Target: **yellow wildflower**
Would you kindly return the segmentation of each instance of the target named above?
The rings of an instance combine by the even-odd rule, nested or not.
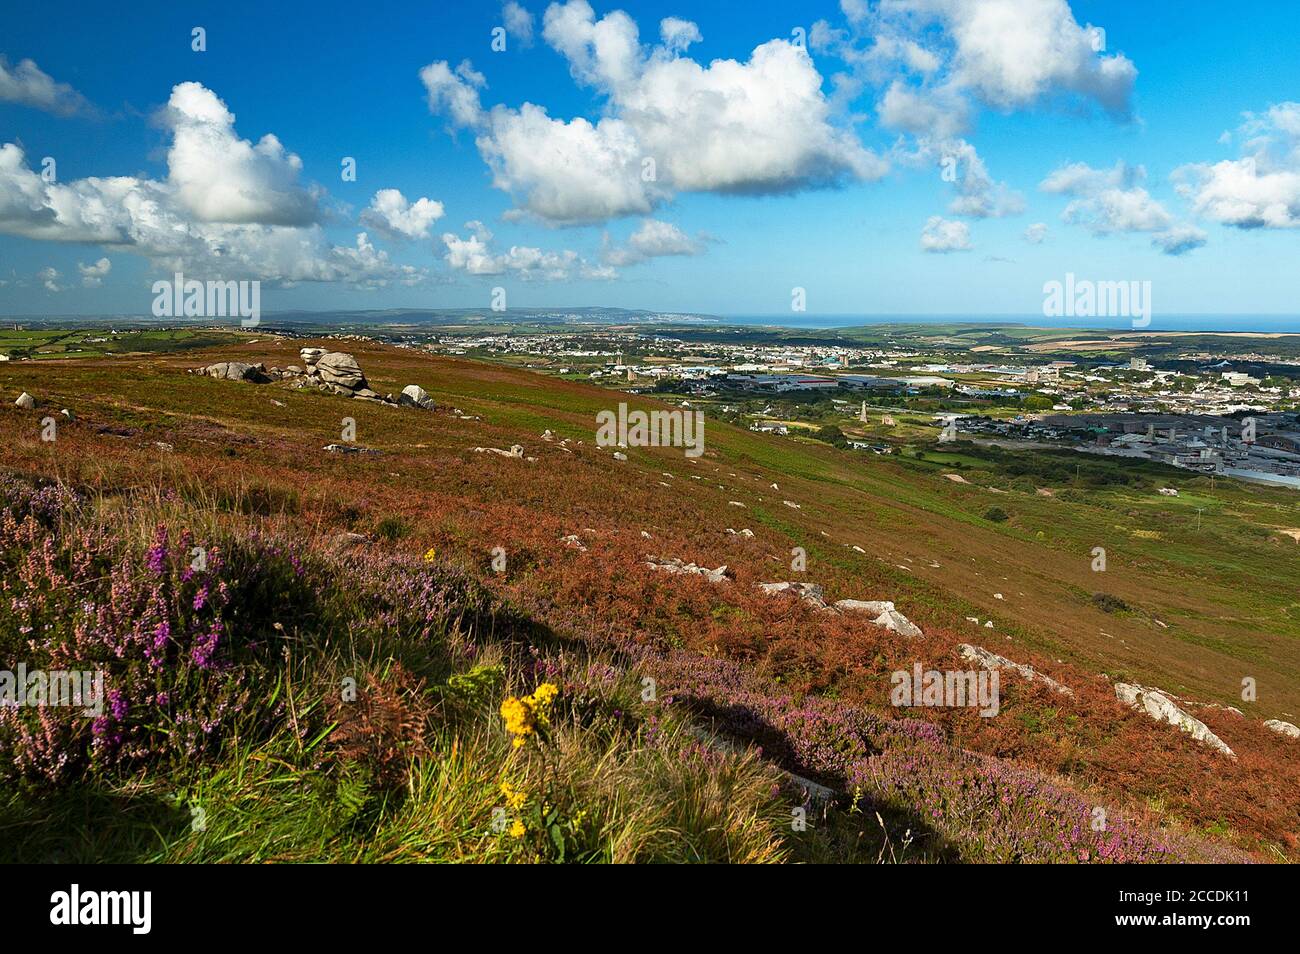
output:
[[[521,837],[526,833],[526,829],[523,823],[518,819],[515,820],[508,833],[513,837]]]
[[[542,683],[531,696],[519,697],[509,697],[502,702],[500,713],[506,724],[507,731],[514,736],[513,744],[515,748],[522,747],[526,742],[528,736],[536,734],[538,729],[549,725],[547,709],[558,694],[558,687],[549,683]]]
[[[432,547],[427,550],[423,556],[424,562],[433,562],[436,557],[436,549]]]
[[[527,736],[535,731],[534,713],[528,699],[509,697],[502,702],[500,713],[505,722],[507,731],[516,736]]]
[[[500,785],[500,789],[509,807],[515,810],[519,810],[524,806],[527,797],[526,792],[516,790],[507,782],[503,781]]]

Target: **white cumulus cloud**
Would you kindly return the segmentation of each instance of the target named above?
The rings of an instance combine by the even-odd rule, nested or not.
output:
[[[1041,244],[1048,237],[1049,229],[1046,223],[1039,222],[1032,224],[1026,228],[1023,234],[1024,239],[1031,244]]]
[[[440,202],[422,197],[411,203],[396,189],[383,189],[376,192],[369,205],[361,214],[362,223],[390,237],[413,240],[428,237],[431,225],[444,216],[444,205]]]
[[[51,266],[47,266],[39,271],[36,276],[46,289],[51,292],[59,292],[64,289],[57,283],[61,276],[59,271]]]
[[[1121,161],[1109,169],[1096,169],[1084,163],[1068,164],[1053,171],[1039,184],[1042,191],[1073,197],[1060,216],[1064,222],[1083,226],[1097,236],[1138,232],[1153,233],[1152,244],[1166,254],[1179,255],[1205,244],[1206,236],[1199,229],[1175,222],[1174,216],[1142,186],[1147,174],[1142,166],[1131,166]]]
[[[523,47],[528,47],[532,45],[534,37],[534,18],[532,13],[515,0],[507,0],[502,9],[502,22],[507,34],[514,39]]]
[[[522,280],[563,281],[577,278],[603,280],[613,278],[616,274],[612,268],[605,266],[593,266],[571,250],[552,252],[529,246],[512,246],[505,252],[495,252],[492,246],[493,234],[479,221],[471,221],[464,224],[470,235],[464,238],[450,232],[442,234],[442,238],[446,251],[444,259],[450,268],[475,276],[508,275]]]
[[[924,251],[931,253],[947,253],[961,251],[967,251],[971,249],[969,226],[964,222],[956,220],[946,220],[938,216],[931,216],[926,222],[921,235],[921,246]]]
[[[661,23],[662,45],[647,49],[641,44],[636,23],[622,10],[598,18],[586,0],[549,5],[543,19],[543,39],[568,60],[573,77],[605,98],[604,115],[597,120],[552,118],[543,106],[527,103],[516,109],[500,105],[487,110],[481,104],[482,77],[466,62],[453,70],[446,62],[434,62],[420,71],[432,110],[475,132],[477,147],[492,170],[494,186],[514,194],[522,209],[556,224],[590,223],[627,215],[646,214],[677,192],[775,194],[881,177],[888,166],[847,131],[831,124],[831,105],[821,91],[821,78],[806,51],[782,39],[758,45],[746,62],[721,58],[704,67],[681,53],[700,36],[696,24],[670,17]]]
[[[1174,172],[1180,195],[1188,199],[1196,215],[1222,224],[1243,229],[1288,229],[1300,227],[1300,102],[1285,102],[1271,106],[1263,115],[1247,113],[1246,120],[1237,132],[1243,154],[1239,159],[1185,165]]]
[[[950,66],[953,80],[991,106],[1006,109],[1023,107],[1056,95],[1092,101],[1112,115],[1127,116],[1131,108],[1131,94],[1138,70],[1124,54],[1109,54],[1096,48],[1095,31],[1077,22],[1067,0],[884,0],[882,12],[907,15],[915,25],[938,22],[952,46]]]
[[[112,269],[112,262],[106,257],[102,257],[97,261],[89,266],[79,262],[77,266],[84,287],[99,287]]]
[[[605,263],[614,266],[624,266],[640,263],[652,258],[671,256],[693,256],[703,251],[704,243],[690,237],[673,224],[648,218],[633,232],[624,246],[607,248],[602,257]]]
[[[42,110],[59,116],[70,116],[93,111],[85,97],[66,83],[57,82],[42,70],[30,59],[21,60],[16,66],[11,66],[4,57],[0,55],[0,102],[10,102]]]
[[[297,155],[286,152],[276,136],[269,133],[255,144],[239,138],[234,131],[235,117],[214,93],[196,82],[187,82],[176,85],[162,116],[174,135],[168,155],[169,183],[175,187],[176,197],[198,221],[241,224],[308,225],[319,219],[316,197],[296,182],[303,164]]]
[[[160,180],[131,176],[91,177],[63,182],[47,182],[31,168],[17,143],[0,143],[0,232],[41,240],[96,244],[145,256],[159,268],[224,279],[247,278],[271,282],[342,282],[368,286],[419,281],[425,271],[395,264],[361,233],[355,246],[334,246],[323,235],[316,193],[297,184],[301,162],[269,134],[255,146],[234,132],[234,117],[216,95],[198,84],[184,83],[176,86],[160,117],[172,135],[167,177]]]

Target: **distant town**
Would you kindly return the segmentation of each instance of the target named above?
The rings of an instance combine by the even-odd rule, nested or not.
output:
[[[381,341],[401,347],[492,361],[632,393],[651,393],[758,431],[790,437],[827,439],[851,449],[888,455],[914,443],[965,441],[1010,449],[1051,448],[1149,460],[1197,472],[1300,487],[1300,336],[1170,332],[1124,333],[986,325],[888,325],[832,330],[737,326],[699,316],[587,311],[499,315],[460,312],[422,316],[390,315],[345,324],[332,315],[331,338]],[[231,328],[123,322],[72,331],[20,324],[0,333],[0,361],[80,357],[157,349],[168,335],[197,337],[232,334]],[[325,331],[300,319],[288,319],[246,333],[300,338]]]
[[[438,352],[492,357],[635,392],[656,391],[714,404],[730,414],[737,410],[731,398],[827,398],[840,408],[851,448],[888,452],[889,445],[873,439],[853,440],[852,424],[896,426],[899,411],[922,408],[936,400],[946,406],[929,416],[939,434],[1006,446],[1052,445],[1092,453],[1142,458],[1204,473],[1300,486],[1300,362],[1249,349],[1230,354],[1189,351],[1163,362],[1137,356],[1115,360],[1086,342],[1067,359],[1024,353],[990,355],[990,360],[941,360],[946,349],[908,343],[890,346],[694,341],[672,335],[625,331],[440,336],[418,345]],[[770,403],[745,416],[752,429],[787,435],[792,428]],[[845,399],[846,393],[858,393],[865,401]],[[878,397],[891,403],[878,408]]]

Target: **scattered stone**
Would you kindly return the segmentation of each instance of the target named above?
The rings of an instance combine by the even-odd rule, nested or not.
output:
[[[620,461],[627,461],[628,459],[627,455],[623,453],[615,451],[613,455],[614,459]]]
[[[63,408],[60,413],[66,420],[70,422],[75,421],[75,415],[68,408]]]
[[[760,583],[759,588],[765,593],[769,595],[791,594],[797,596],[805,602],[817,609],[826,609],[827,605],[825,601],[823,588],[817,584],[801,582],[782,581],[784,582]]]
[[[1195,739],[1212,747],[1221,753],[1235,760],[1235,753],[1204,724],[1181,709],[1164,693],[1159,690],[1134,684],[1116,683],[1114,687],[1117,698],[1134,709],[1141,709],[1157,721],[1166,722],[1189,734]]]
[[[37,403],[34,397],[27,392],[23,391],[15,402],[15,406],[19,408],[28,410],[36,408]]]
[[[1028,665],[1020,664],[980,647],[969,644],[960,644],[958,648],[963,658],[977,662],[985,668],[991,670],[1009,669],[1028,679],[1042,682],[1058,693],[1071,697],[1075,694],[1071,689],[1040,673]]]
[[[801,506],[798,504],[788,500],[783,500],[783,504],[794,509],[801,509]]]
[[[1179,491],[1174,488],[1159,488],[1157,492],[1161,495],[1175,497],[1179,496]]]
[[[841,613],[863,613],[873,617],[871,622],[876,625],[898,633],[909,638],[919,637],[923,635],[923,631],[895,608],[893,601],[867,601],[846,599],[835,602],[834,608]]]
[[[587,548],[576,534],[572,534],[561,538],[561,541],[571,548],[579,550],[581,552],[586,552]]]
[[[332,541],[332,547],[336,552],[366,545],[370,542],[366,536],[353,532],[344,531],[336,535]]]
[[[376,450],[358,445],[332,443],[324,446],[324,450],[329,452],[346,454],[369,453],[379,453]]]
[[[302,348],[300,351],[300,356],[308,369],[312,368],[318,361],[323,356],[327,353],[325,349],[317,348]]]
[[[435,402],[422,387],[412,384],[405,387],[397,399],[398,403],[404,406],[418,407],[426,410],[433,409]]]
[[[218,379],[241,381],[251,381],[257,383],[262,383],[269,380],[261,366],[242,362],[220,362],[203,368],[203,373],[210,377]]]
[[[1273,719],[1275,720],[1266,720],[1263,725],[1273,731],[1294,739],[1300,739],[1300,727],[1288,722]]]
[[[490,453],[509,458],[524,459],[524,446],[515,444],[509,450],[505,450],[497,448],[479,447],[474,447],[474,452],[479,453]],[[529,460],[535,460],[535,458],[529,458]]]
[[[1225,712],[1229,712],[1239,717],[1245,717],[1244,712],[1239,708],[1232,706],[1226,706],[1216,703],[1194,703],[1183,699],[1184,704],[1189,706],[1214,709]]]
[[[715,569],[699,566],[694,563],[686,563],[676,558],[661,562],[656,557],[650,556],[646,565],[651,569],[676,574],[693,574],[702,576],[710,582],[715,583],[722,583],[729,582],[727,575],[727,566],[723,565]]]

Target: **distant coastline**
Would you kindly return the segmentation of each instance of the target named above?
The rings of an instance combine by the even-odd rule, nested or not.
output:
[[[1147,327],[1134,328],[1131,319],[1121,317],[1052,319],[1037,315],[903,314],[749,314],[721,315],[680,311],[591,306],[559,306],[551,308],[510,309],[497,314],[487,309],[443,308],[319,311],[263,311],[262,325],[301,325],[346,327],[457,324],[636,324],[760,328],[802,331],[824,330],[828,331],[887,326],[1009,326],[1050,330],[1108,331],[1135,336],[1157,334],[1217,334],[1239,336],[1300,335],[1300,315],[1155,314]],[[211,319],[156,318],[150,315],[98,315],[0,315],[0,325],[88,327],[118,324],[133,327],[196,325],[211,326]]]

